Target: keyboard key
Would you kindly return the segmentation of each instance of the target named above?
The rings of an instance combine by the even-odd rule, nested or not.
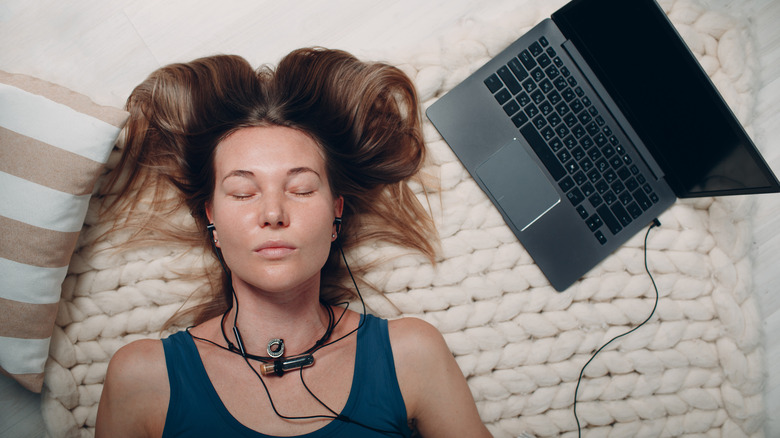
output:
[[[586,135],[580,139],[580,143],[585,149],[589,149],[593,147],[595,144],[591,137]]]
[[[595,186],[599,194],[603,194],[609,190],[609,186],[602,178],[595,183]]]
[[[525,111],[529,118],[533,118],[539,114],[539,111],[537,107],[533,104],[528,104],[530,105],[526,106]]]
[[[544,140],[549,143],[552,139],[556,138],[555,132],[552,127],[548,125],[541,130],[540,133]]]
[[[576,206],[580,204],[584,199],[583,195],[579,189],[575,187],[575,188],[567,193],[567,197],[572,204],[572,205]]]
[[[559,152],[556,155],[561,163],[565,163],[571,159],[571,155],[569,151],[566,149],[564,149]]]
[[[485,84],[492,94],[493,93],[494,93],[503,87],[503,85],[496,74],[492,74],[486,79],[484,81]]]
[[[527,124],[518,130],[521,133],[555,180],[559,180],[566,175],[566,171],[558,161],[555,155],[548,146],[531,125]]]
[[[585,151],[579,146],[572,149],[572,156],[575,160],[580,161],[586,156]]]
[[[598,215],[594,214],[595,215],[592,215],[586,219],[586,223],[590,230],[591,231],[595,231],[603,225],[603,221],[602,220]]]
[[[659,201],[659,197],[653,192],[652,191],[649,195],[650,198],[653,203],[657,203]]]
[[[512,121],[516,127],[520,127],[526,123],[529,119],[525,113],[521,111],[514,116],[512,117]]]
[[[568,83],[566,79],[562,77],[557,77],[553,82],[553,83],[557,90],[562,92],[567,89],[568,89]]]
[[[602,197],[597,193],[589,197],[589,201],[594,208],[597,208],[603,201]]]
[[[530,72],[531,78],[533,78],[537,83],[545,79],[545,74],[543,70],[539,67],[536,68]]]
[[[523,66],[519,59],[515,57],[511,59],[507,65],[516,77],[518,81],[523,81],[529,76],[527,70]]]
[[[618,203],[614,203],[610,208],[621,225],[625,227],[630,224],[633,219],[631,217],[622,204]]]
[[[532,93],[531,94],[531,99],[534,103],[538,105],[544,102],[547,100],[545,95],[542,91],[537,89],[537,90]]]
[[[494,95],[495,98],[500,105],[501,105],[505,104],[508,100],[512,98],[512,94],[505,88],[502,88],[499,92]]]
[[[584,196],[589,197],[591,196],[595,193],[595,189],[592,184],[588,182],[583,185],[582,184],[581,190]]]
[[[561,124],[555,127],[555,129],[558,136],[562,138],[568,135],[570,131],[569,130],[566,126],[565,124]]]
[[[620,224],[611,211],[606,205],[602,205],[596,209],[602,220],[613,235],[617,234],[622,228],[621,224]]]
[[[574,186],[575,188],[575,183],[571,177],[569,176],[565,176],[559,183],[559,185],[562,191],[567,192],[573,188]]]
[[[583,171],[588,172],[593,169],[594,165],[590,159],[587,157],[580,161],[580,165],[583,170]]]
[[[607,239],[603,233],[601,233],[603,232],[599,230],[595,232],[594,235],[599,243],[602,245],[603,245],[607,243]]]
[[[625,181],[628,190],[633,192],[639,188],[639,184],[635,177],[631,177]]]
[[[582,138],[587,135],[587,133],[584,128],[580,125],[576,125],[576,126],[572,128],[572,132],[574,135],[578,140]]]
[[[551,140],[549,144],[553,151],[556,152],[563,148],[564,146],[563,142],[558,138],[555,138]]]
[[[588,218],[588,213],[586,209],[583,205],[580,205],[576,207],[576,210],[580,216],[583,220]]]
[[[620,203],[625,206],[629,204],[633,201],[633,197],[630,192],[626,191],[622,191],[618,196]]]
[[[557,106],[562,101],[562,97],[558,92],[554,90],[548,94],[548,98],[549,100],[552,104]],[[560,114],[563,115],[563,113]],[[568,106],[567,109],[568,111]]]
[[[607,205],[611,205],[617,202],[618,200],[616,195],[611,191],[608,191],[602,195],[604,201]]]
[[[535,117],[532,122],[537,129],[537,130],[541,130],[547,123],[547,120],[542,115],[538,115],[540,116]]]
[[[584,108],[584,106],[579,99],[576,99],[571,102],[570,101],[570,106],[571,110],[575,113],[580,113]]]
[[[503,108],[506,114],[511,117],[512,116],[518,111],[521,109],[520,105],[513,99],[503,106]]]
[[[579,166],[577,162],[573,160],[571,160],[564,164],[564,168],[571,174],[576,172],[579,171]]]
[[[629,213],[633,219],[636,219],[642,215],[643,211],[636,202],[632,202],[626,206],[626,209]]]
[[[528,105],[532,101],[529,95],[525,92],[521,92],[516,98],[516,99],[520,105],[524,107]]]
[[[559,70],[556,66],[552,65],[551,65],[544,70],[548,78],[553,79],[557,78],[560,74]]]
[[[537,87],[536,82],[531,78],[527,78],[522,84],[525,91],[530,93],[530,92],[534,91]]]
[[[543,49],[540,43],[539,42],[535,42],[530,45],[528,49],[533,56],[537,57],[543,53]]]
[[[622,167],[618,169],[616,173],[617,173],[621,180],[625,181],[629,178],[631,177],[631,173],[627,167]]]
[[[545,68],[551,65],[552,61],[550,57],[545,53],[543,53],[537,58],[537,62],[538,62],[540,67]]]
[[[588,185],[588,179],[584,172],[580,171],[573,175],[574,182],[579,186],[582,186],[587,183]]]
[[[517,56],[526,70],[530,70],[534,68],[537,64],[535,59],[528,50],[524,50]]]
[[[636,200],[638,204],[642,209],[646,211],[652,207],[652,203],[643,190],[637,190],[633,192],[633,195]]]
[[[540,90],[541,88],[544,93],[549,93],[555,90],[554,86],[550,80],[547,79],[543,80],[539,83]]]
[[[610,186],[613,191],[618,194],[624,190],[625,190],[625,187],[621,180],[614,180],[616,181],[612,182]]]
[[[545,36],[541,36],[538,41],[544,47],[548,46],[549,43]]]
[[[519,93],[521,90],[521,86],[512,72],[505,66],[501,66],[497,71],[497,73],[509,90],[513,95]]]

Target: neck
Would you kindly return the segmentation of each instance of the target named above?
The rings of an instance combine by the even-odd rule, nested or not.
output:
[[[316,293],[308,292],[275,295],[272,300],[262,294],[237,290],[238,306],[234,298],[234,304],[226,316],[223,328],[228,340],[238,345],[232,328],[238,311],[237,325],[246,352],[255,355],[266,356],[268,343],[272,338],[284,339],[286,357],[302,353],[310,348],[325,334],[328,327],[328,311],[319,301],[319,291],[317,287]]]

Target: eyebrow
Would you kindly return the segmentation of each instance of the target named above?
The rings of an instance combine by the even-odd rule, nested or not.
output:
[[[238,169],[230,172],[221,180],[224,181],[231,177],[235,177],[250,178],[254,177],[254,172],[247,170],[242,170]],[[312,168],[304,166],[300,167],[296,167],[288,170],[287,175],[290,176],[296,175],[309,172],[313,173],[321,179],[321,175]]]

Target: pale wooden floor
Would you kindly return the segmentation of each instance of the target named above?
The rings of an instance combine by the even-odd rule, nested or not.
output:
[[[267,0],[246,2],[231,0],[216,2],[177,0],[154,2],[146,0],[84,0],[76,2],[45,0],[1,0],[0,5],[0,69],[33,75],[62,84],[88,95],[100,103],[121,106],[133,86],[159,65],[215,52],[229,52],[244,55],[255,65],[264,62],[272,63],[291,49],[309,45],[321,45],[346,49],[356,53],[412,47],[415,42],[441,33],[461,18],[493,3],[499,8],[512,2],[508,0],[483,1],[479,0],[341,0],[326,2],[303,0],[291,4]],[[780,365],[780,299],[780,237],[776,231],[780,225],[780,194],[759,197],[755,227],[755,289],[762,311],[768,373],[766,403],[768,416],[766,437],[780,436]],[[762,68],[755,138],[775,172],[780,172],[780,82],[780,0],[705,0],[717,7],[727,7],[750,18],[757,39]],[[7,378],[0,376],[0,437],[44,437],[45,433],[39,409],[39,396],[28,393]]]

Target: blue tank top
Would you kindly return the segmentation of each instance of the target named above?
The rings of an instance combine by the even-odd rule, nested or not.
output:
[[[389,338],[387,320],[368,315],[357,333],[357,345],[354,374],[350,394],[341,415],[376,429],[394,432],[389,434],[377,432],[350,422],[334,420],[318,430],[298,437],[315,438],[338,437],[343,438],[358,437],[362,438],[395,436],[410,437],[405,406],[398,383]],[[208,377],[193,339],[185,330],[163,339],[163,343],[170,387],[170,399],[162,438],[177,437],[210,437],[223,436],[261,438],[270,436],[255,431],[243,425],[231,415],[220,399]]]

